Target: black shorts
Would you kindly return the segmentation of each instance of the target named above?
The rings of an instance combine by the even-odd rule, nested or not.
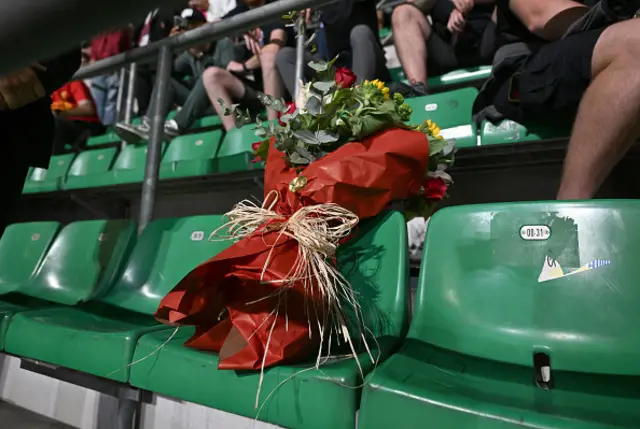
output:
[[[496,109],[508,118],[517,121],[534,122],[538,120],[554,119],[559,121],[574,120],[579,103],[591,80],[592,74],[592,57],[595,46],[604,29],[598,29],[574,35],[564,39],[544,45],[527,59],[516,73],[498,89],[494,102]]]
[[[457,69],[491,64],[495,50],[495,25],[490,19],[467,24],[468,26],[459,37],[458,43],[454,46],[450,41],[451,37],[446,29],[438,24],[434,24],[431,34],[427,42],[428,61],[427,66],[429,75],[441,75]]]

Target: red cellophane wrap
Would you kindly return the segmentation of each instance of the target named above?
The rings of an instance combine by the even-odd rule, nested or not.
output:
[[[313,296],[305,296],[302,281],[287,285],[286,293],[272,293],[280,286],[272,282],[284,279],[289,274],[298,254],[298,241],[277,232],[257,229],[253,234],[242,239],[192,271],[163,299],[156,313],[156,318],[164,323],[175,325],[194,325],[197,332],[184,344],[194,348],[219,352],[219,369],[243,370],[266,368],[279,363],[306,359],[318,351],[320,335],[309,330],[318,315],[314,313]],[[326,203],[334,203],[351,211],[361,218],[372,217],[383,211],[390,202],[419,194],[427,170],[429,151],[427,138],[423,133],[401,129],[391,129],[359,142],[348,143],[308,166],[299,174],[286,164],[283,154],[276,149],[272,140],[265,172],[265,199],[273,190],[279,194],[274,211],[287,217],[302,207]],[[289,184],[299,175],[306,177],[307,185],[296,193],[289,191]]]

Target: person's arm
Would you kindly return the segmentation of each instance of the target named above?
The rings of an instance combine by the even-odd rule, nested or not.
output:
[[[572,0],[509,0],[509,6],[511,10],[529,30],[531,33],[550,41],[559,40],[565,33],[571,24],[581,17],[589,9],[585,6]]]
[[[91,117],[96,116],[96,109],[89,90],[83,82],[76,81],[69,84],[71,95],[76,102],[77,106],[71,109],[58,112],[58,116],[63,118],[66,117]]]

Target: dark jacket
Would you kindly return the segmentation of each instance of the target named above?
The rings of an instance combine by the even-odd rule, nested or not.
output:
[[[149,43],[151,43],[167,38],[174,24],[174,17],[180,15],[181,10],[170,8],[163,8],[161,7],[151,21],[151,25],[149,33]],[[136,47],[139,42],[141,32],[144,27],[144,21],[148,15],[145,15],[140,23],[135,28],[133,34],[133,42]]]
[[[4,156],[19,156],[27,161],[29,165],[46,168],[48,164],[55,132],[54,119],[51,110],[51,99],[47,96],[23,107],[15,110],[0,111],[0,128],[2,135],[0,154]],[[69,80],[80,65],[81,59],[81,53],[79,48],[53,59],[41,63],[46,67],[46,71],[37,73],[47,93],[51,94]]]

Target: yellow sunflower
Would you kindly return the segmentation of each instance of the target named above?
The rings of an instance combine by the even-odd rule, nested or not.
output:
[[[440,129],[435,122],[431,121],[432,120],[427,120],[426,123],[429,133],[432,137],[440,139],[444,139],[443,138],[440,134]]]
[[[385,99],[389,99],[390,97],[390,92],[389,88],[385,86],[385,84],[378,79],[376,79],[372,81],[365,81],[364,83],[378,88],[382,93]]]

